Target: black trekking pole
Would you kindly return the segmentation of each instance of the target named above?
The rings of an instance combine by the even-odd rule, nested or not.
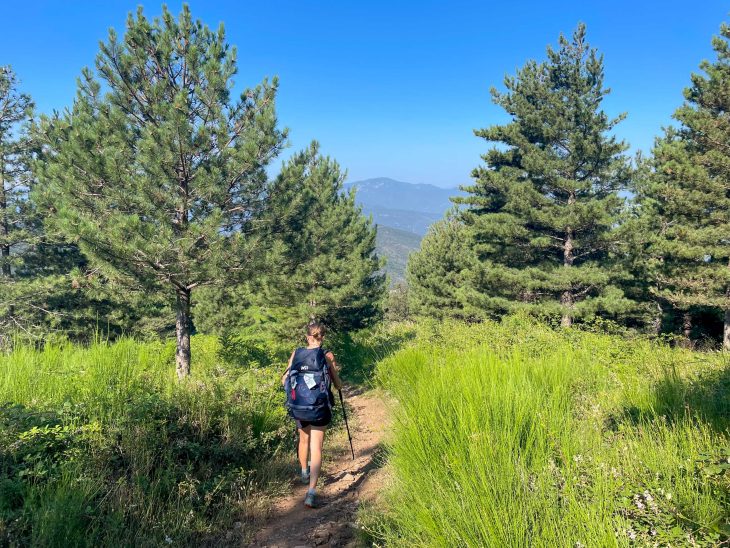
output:
[[[351,447],[352,457],[354,461],[355,459],[354,450],[348,422],[341,389],[338,389],[339,395],[340,400],[347,431],[349,442]]]

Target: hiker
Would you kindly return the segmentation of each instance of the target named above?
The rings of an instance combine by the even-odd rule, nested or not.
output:
[[[306,331],[307,346],[296,348],[290,356],[287,368],[281,380],[287,392],[287,406],[290,415],[295,419],[299,435],[298,455],[301,466],[301,481],[309,486],[304,502],[305,506],[313,508],[315,504],[316,487],[321,468],[323,443],[326,429],[332,418],[332,410],[334,399],[330,384],[339,390],[342,386],[338,373],[335,358],[332,352],[321,348],[325,333],[325,328],[321,323],[313,322],[308,325]],[[308,453],[310,457],[310,464],[308,467]]]

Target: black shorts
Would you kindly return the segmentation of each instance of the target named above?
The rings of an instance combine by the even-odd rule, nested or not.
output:
[[[329,425],[332,419],[331,410],[328,409],[326,415],[323,419],[316,421],[302,421],[296,420],[296,425],[298,429],[302,429],[306,428],[310,426],[321,427],[325,427]]]

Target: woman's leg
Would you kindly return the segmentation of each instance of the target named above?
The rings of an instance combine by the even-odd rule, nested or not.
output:
[[[310,480],[309,487],[311,491],[316,488],[317,482],[320,474],[322,459],[322,448],[326,430],[326,426],[321,427],[317,426],[310,426],[310,453],[311,453]]]
[[[301,466],[302,471],[305,471],[307,469],[308,461],[308,455],[310,444],[310,432],[311,426],[306,426],[308,427],[298,429],[299,435],[298,455]]]

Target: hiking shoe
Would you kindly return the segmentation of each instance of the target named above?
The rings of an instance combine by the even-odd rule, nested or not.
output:
[[[315,506],[315,493],[310,492],[308,491],[304,501],[304,505],[310,508],[314,508]]]
[[[302,471],[301,474],[301,483],[304,484],[309,484],[310,476],[310,474],[309,467],[306,472]]]

